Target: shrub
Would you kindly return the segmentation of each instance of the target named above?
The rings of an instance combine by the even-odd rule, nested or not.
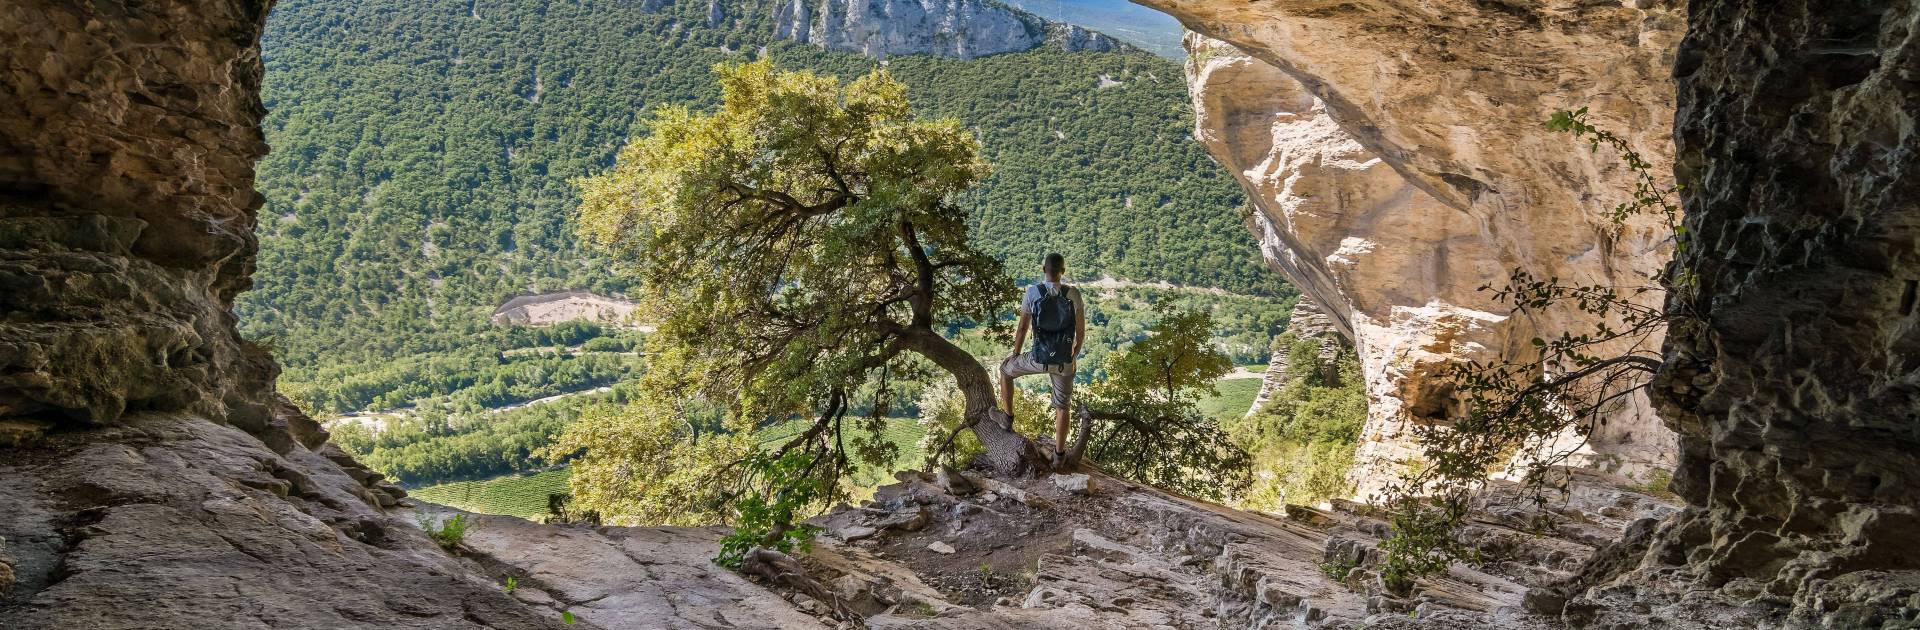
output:
[[[750,473],[766,481],[770,487],[753,491],[738,501],[735,529],[721,540],[720,552],[713,562],[731,569],[738,569],[746,553],[757,547],[769,547],[785,553],[807,550],[820,527],[794,523],[825,489],[824,481],[807,473],[812,463],[812,456],[802,451],[790,451],[777,459],[764,452],[755,453],[742,462]]]
[[[465,514],[456,514],[436,524],[433,515],[424,512],[418,515],[418,523],[429,538],[445,550],[452,551],[462,544],[466,532],[470,524]]]
[[[631,350],[631,343],[614,337],[595,337],[585,342],[582,346],[582,350],[588,352],[625,352]]]

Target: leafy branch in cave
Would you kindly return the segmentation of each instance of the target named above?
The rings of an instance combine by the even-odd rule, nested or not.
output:
[[[1657,291],[1666,294],[1691,284],[1684,278],[1664,273],[1649,279],[1649,285],[1625,288],[1567,283],[1558,278],[1540,279],[1522,269],[1513,269],[1505,287],[1482,286],[1517,319],[1570,308],[1595,323],[1587,332],[1531,339],[1532,351],[1524,361],[1470,361],[1449,366],[1446,377],[1456,393],[1453,423],[1416,425],[1413,430],[1424,460],[1374,498],[1393,507],[1394,536],[1384,542],[1382,577],[1389,588],[1404,592],[1417,577],[1442,571],[1453,561],[1473,560],[1474,554],[1456,535],[1466,516],[1468,500],[1492,474],[1503,472],[1523,481],[1523,497],[1543,506],[1564,479],[1552,471],[1580,449],[1605,415],[1624,408],[1636,394],[1645,392],[1662,363],[1658,341],[1671,322],[1685,316],[1685,300],[1671,299],[1665,308],[1646,305],[1644,296]],[[1677,200],[1680,185],[1661,185],[1650,164],[1621,137],[1588,123],[1586,108],[1555,113],[1545,126],[1551,131],[1570,133],[1598,152],[1603,145],[1616,152],[1635,178],[1631,198],[1603,214],[1617,233],[1634,217],[1649,216],[1659,221],[1679,252],[1687,245]],[[1547,529],[1554,524],[1540,521],[1534,526]]]
[[[1214,383],[1233,369],[1231,359],[1210,344],[1212,319],[1202,311],[1177,312],[1163,306],[1158,308],[1160,319],[1148,332],[1148,336],[1125,351],[1109,355],[1104,365],[1106,378],[1088,387],[1082,397],[1085,411],[1069,457],[1089,456],[1116,475],[1193,495],[1219,500],[1236,495],[1251,483],[1251,458],[1214,420],[1199,410],[1201,396],[1217,394]]]

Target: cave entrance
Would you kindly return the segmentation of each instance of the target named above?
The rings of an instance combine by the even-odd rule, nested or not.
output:
[[[904,84],[919,116],[960,120],[996,170],[963,197],[973,242],[1003,261],[1019,283],[1034,280],[1041,253],[1062,252],[1070,261],[1070,281],[1094,296],[1092,332],[1077,375],[1083,388],[1106,376],[1105,359],[1143,339],[1163,303],[1212,315],[1210,340],[1233,364],[1199,401],[1207,420],[1226,433],[1246,434],[1256,402],[1284,389],[1264,378],[1299,291],[1269,267],[1243,223],[1245,194],[1196,139],[1179,24],[1164,14],[1126,2],[956,5],[936,10],[968,12],[964,20],[903,21],[884,14],[831,16],[799,4],[745,0],[551,3],[508,1],[422,5],[394,0],[287,0],[275,4],[262,39],[264,127],[273,150],[259,165],[261,263],[236,307],[244,334],[271,341],[283,370],[278,388],[330,429],[336,442],[424,497],[478,510],[545,516],[547,494],[564,494],[567,468],[537,455],[552,433],[592,405],[621,400],[645,368],[652,322],[635,320],[635,286],[617,258],[580,242],[576,217],[581,191],[569,181],[607,171],[630,139],[647,134],[655,113],[669,106],[711,112],[720,97],[713,66],[755,60],[850,80],[879,67]],[[895,393],[883,436],[905,451],[896,465],[906,466],[920,450],[922,388],[914,385]],[[1334,374],[1346,351],[1316,358],[1327,381],[1357,388],[1360,378]],[[955,322],[944,330],[996,349],[974,323]],[[1364,414],[1364,396],[1344,391],[1346,412]],[[866,486],[886,480],[884,469],[860,473]],[[446,485],[495,479],[485,490]]]

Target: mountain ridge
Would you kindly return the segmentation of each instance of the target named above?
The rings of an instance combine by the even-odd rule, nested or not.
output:
[[[1074,24],[1048,20],[1036,14],[996,0],[879,0],[863,2],[846,0],[794,0],[774,4],[774,37],[837,51],[857,53],[877,59],[900,55],[927,54],[964,59],[1032,50],[1048,45],[1066,52],[1145,52],[1103,33]]]

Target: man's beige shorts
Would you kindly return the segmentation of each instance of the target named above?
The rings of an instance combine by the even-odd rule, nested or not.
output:
[[[1000,367],[1000,375],[1009,379],[1029,375],[1046,373],[1050,376],[1052,401],[1051,409],[1069,409],[1075,374],[1075,363],[1052,365],[1043,365],[1034,360],[1030,353],[1021,353],[1004,361]]]

